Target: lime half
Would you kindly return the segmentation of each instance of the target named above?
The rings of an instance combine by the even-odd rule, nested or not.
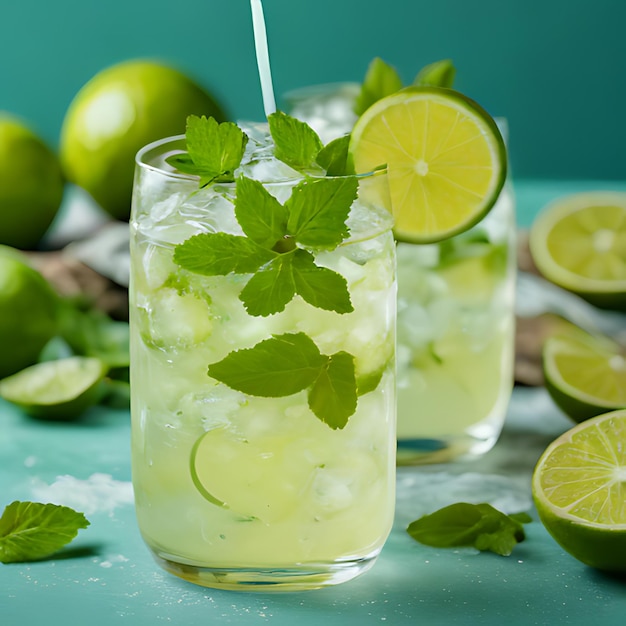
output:
[[[543,366],[546,387],[555,402],[565,413],[578,422],[614,409],[626,408],[626,353],[622,347],[605,338],[593,337],[582,332],[551,336],[544,342],[543,353]]]
[[[399,91],[376,102],[357,121],[352,132],[349,150],[352,164],[357,173],[369,172],[383,165],[387,166],[391,210],[395,219],[394,233],[397,240],[415,243],[425,243],[443,240],[466,230],[478,222],[493,207],[505,182],[507,165],[505,144],[495,122],[478,104],[454,90],[431,86],[413,86]]]
[[[626,445],[626,409],[603,414],[575,426],[548,446],[535,467],[532,483],[533,496],[540,519],[548,531],[565,550],[585,564],[608,571],[626,572]]]
[[[530,231],[529,243],[533,260],[542,274],[549,280],[562,287],[579,295],[597,306],[626,310],[626,193],[597,191],[571,195],[559,199],[545,207],[534,221]]]
[[[19,406],[27,413],[35,417],[50,419],[69,420],[78,416],[99,400],[102,390],[102,383],[108,368],[99,358],[75,356],[36,364],[0,381],[0,397]]]

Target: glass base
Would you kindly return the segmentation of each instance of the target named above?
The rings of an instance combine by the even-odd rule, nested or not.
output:
[[[482,440],[468,435],[453,439],[431,439],[425,438],[403,439],[398,440],[397,449],[397,466],[445,463],[471,459],[481,456],[490,450],[495,445],[500,431],[493,436]]]
[[[189,582],[206,587],[238,591],[280,592],[313,590],[346,582],[360,576],[372,567],[379,553],[361,559],[323,564],[307,564],[284,567],[243,567],[233,568],[205,567],[180,563],[161,556],[151,550],[152,554],[156,561],[164,570]]]

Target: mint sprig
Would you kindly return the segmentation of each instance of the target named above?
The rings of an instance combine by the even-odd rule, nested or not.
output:
[[[314,306],[343,314],[353,311],[346,280],[340,274],[315,264],[312,253],[300,246],[315,249],[334,249],[348,234],[346,220],[357,193],[356,178],[304,180],[294,188],[291,196],[283,205],[270,194],[261,183],[245,177],[238,177],[235,205],[235,214],[246,237],[223,233],[204,233],[192,237],[176,247],[174,254],[174,262],[190,271],[204,275],[253,274],[240,294],[240,298],[250,315],[265,316],[281,312],[296,294]]]
[[[445,507],[411,522],[407,528],[408,534],[418,542],[433,547],[473,547],[482,551],[490,551],[503,556],[510,555],[514,547],[525,539],[523,524],[532,520],[525,512],[507,516],[488,503],[474,504],[460,502]]]
[[[370,62],[358,96],[355,102],[354,111],[358,116],[362,115],[369,107],[377,101],[400,90],[404,86],[398,73],[395,69],[380,58],[376,57]]]
[[[286,397],[308,389],[308,404],[312,412],[332,429],[342,429],[356,409],[357,401],[354,359],[350,354],[341,351],[331,355],[323,355],[310,337],[301,332],[275,335],[258,343],[254,347],[231,352],[222,360],[209,366],[208,371],[210,376],[236,390],[250,395],[266,397]]]
[[[83,514],[65,506],[28,502],[14,501],[5,508],[0,520],[0,562],[5,563],[26,562],[44,559],[52,555],[75,538],[79,529],[87,528],[90,524]]]
[[[288,115],[281,111],[277,111],[267,116],[271,135],[275,145],[275,157],[282,161],[297,171],[304,172],[317,169],[317,156],[323,147],[322,143],[318,135],[308,124]]]
[[[215,119],[191,115],[187,118],[186,133],[186,144],[187,152],[170,156],[166,159],[168,163],[183,173],[199,176],[201,187],[217,182],[234,182],[235,170],[240,166],[248,139],[245,133],[235,124],[231,122],[218,123]]]

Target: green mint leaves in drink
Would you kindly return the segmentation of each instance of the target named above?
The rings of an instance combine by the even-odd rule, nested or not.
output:
[[[316,253],[335,250],[349,235],[347,219],[358,192],[357,176],[347,176],[348,137],[323,145],[319,136],[306,124],[279,111],[267,117],[276,157],[304,176],[293,188],[290,196],[283,204],[261,183],[236,172],[241,163],[247,140],[242,132],[230,125],[192,116],[188,119],[186,139],[188,152],[169,158],[169,163],[183,172],[199,176],[201,186],[222,182],[236,182],[234,212],[243,234],[204,233],[193,236],[175,248],[173,261],[185,270],[207,276],[250,275],[238,296],[249,315],[265,317],[282,312],[296,295],[313,307],[341,314],[351,313],[353,309],[347,282],[341,274],[316,263]],[[333,429],[343,428],[356,409],[358,391],[353,356],[344,352],[324,356],[309,336],[301,333],[273,337],[250,348],[231,352],[225,359],[209,366],[209,375],[232,388],[251,395],[267,397],[287,396],[307,389],[310,410]],[[369,380],[365,388],[368,392],[372,384]]]
[[[248,139],[245,133],[235,124],[231,122],[218,123],[214,118],[199,117],[191,115],[187,118],[186,135],[186,142],[187,152],[171,156],[167,158],[168,163],[183,173],[199,176],[201,187],[217,182],[233,182],[235,178],[235,170],[240,166]]]
[[[44,559],[51,556],[75,538],[79,529],[87,528],[90,524],[83,514],[68,507],[51,504],[16,501],[6,506],[0,520],[0,562],[5,563],[26,562]]]
[[[245,236],[222,233],[204,233],[192,237],[176,247],[173,260],[183,268],[202,275],[253,274],[239,296],[249,314],[255,316],[266,316],[283,311],[296,294],[313,306],[343,314],[353,310],[346,281],[340,274],[316,264],[312,253],[300,246],[320,250],[336,248],[348,235],[346,219],[357,192],[356,178],[322,178],[301,182],[294,188],[290,197],[283,205],[270,194],[261,183],[241,176],[237,181],[235,208],[235,214]]]
[[[378,57],[376,57],[370,62],[358,96],[355,102],[354,109],[355,114],[360,116],[373,104],[379,100],[400,90],[403,86],[402,80],[396,69]]]
[[[270,397],[285,397],[308,389],[308,404],[313,413],[332,429],[342,429],[356,409],[357,399],[354,360],[350,354],[341,351],[331,355],[323,355],[314,342],[304,332],[276,335],[257,344],[253,347],[232,352],[222,360],[209,366],[208,372],[210,376],[236,390],[251,395]]]
[[[452,89],[456,73],[455,67],[450,59],[443,59],[424,66],[417,74],[413,82],[414,85],[433,86],[448,88]]]
[[[530,522],[531,518],[525,513],[506,515],[487,503],[473,504],[460,502],[445,507],[411,522],[407,528],[408,534],[418,542],[433,547],[473,547],[482,551],[490,551],[503,556],[510,555],[515,546],[525,539],[524,523]]]

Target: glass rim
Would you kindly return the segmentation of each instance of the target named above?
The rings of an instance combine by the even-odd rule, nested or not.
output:
[[[170,170],[148,162],[145,156],[154,151],[160,149],[169,144],[175,144],[185,141],[185,134],[179,134],[158,139],[147,144],[138,150],[135,156],[135,164],[142,169],[156,173],[165,177],[183,181],[197,182],[200,177],[196,175],[183,173],[172,169]],[[387,174],[387,168],[383,167],[369,172],[354,174],[347,174],[339,176],[316,175],[312,173],[305,174],[301,173],[294,177],[277,180],[258,180],[262,185],[269,186],[292,185],[298,180],[343,179],[355,178],[359,180],[372,178],[378,176]],[[236,186],[236,182],[220,182],[215,184],[223,187]],[[172,154],[186,150],[171,150]],[[161,151],[158,155],[165,155],[165,151]]]

